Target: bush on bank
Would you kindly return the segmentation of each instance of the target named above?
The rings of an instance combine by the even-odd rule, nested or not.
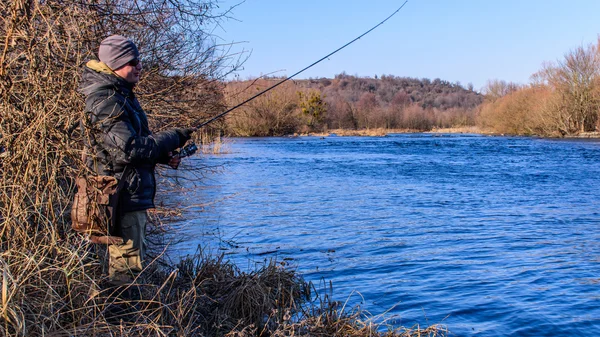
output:
[[[563,59],[553,63],[546,64],[542,69],[532,76],[532,81],[529,85],[519,86],[501,81],[492,81],[488,83],[486,101],[481,108],[481,112],[478,118],[478,125],[491,129],[498,133],[506,133],[524,135],[536,135],[554,137],[574,136],[588,132],[597,132],[600,128],[600,40],[595,44],[578,47],[566,53]]]

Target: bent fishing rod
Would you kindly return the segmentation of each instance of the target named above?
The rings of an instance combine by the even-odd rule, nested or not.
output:
[[[307,70],[326,59],[340,51],[363,37],[387,21],[397,13],[401,10],[408,1],[406,0],[399,8],[386,18],[382,21],[370,29],[346,44],[332,52],[306,67],[301,70],[258,93],[242,102],[217,115],[195,127],[195,132],[201,128],[206,125],[211,123],[218,119],[219,119],[226,115],[232,111],[242,106],[273,89],[303,72]]]

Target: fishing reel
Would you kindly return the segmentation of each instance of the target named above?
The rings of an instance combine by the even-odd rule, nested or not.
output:
[[[198,148],[194,142],[191,142],[191,143],[183,147],[176,155],[178,158],[182,158],[190,156],[197,152]]]

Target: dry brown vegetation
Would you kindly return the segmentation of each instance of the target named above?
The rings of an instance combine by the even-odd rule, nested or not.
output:
[[[317,136],[321,137],[330,136],[361,136],[379,137],[397,133],[411,133],[420,132],[419,130],[403,129],[393,129],[375,128],[373,129],[350,130],[348,129],[335,129],[327,130],[327,132],[312,132],[301,134],[294,134],[294,136]]]
[[[444,128],[434,128],[429,132],[434,133],[457,133],[468,134],[466,133],[475,134],[486,134],[493,133],[489,130],[480,128],[481,127],[475,126],[464,126],[466,127]]]
[[[208,1],[81,1],[77,2],[13,0],[0,2],[0,274],[0,336],[177,336],[334,335],[377,336],[376,325],[362,324],[357,313],[346,313],[326,303],[318,309],[306,301],[309,287],[293,270],[272,262],[254,271],[243,273],[222,258],[201,255],[190,257],[170,267],[159,254],[131,287],[107,287],[104,282],[103,247],[93,245],[70,230],[69,209],[74,190],[73,179],[83,171],[80,159],[82,133],[78,125],[84,106],[82,97],[77,92],[80,70],[87,60],[93,58],[99,42],[112,32],[118,32],[138,41],[146,71],[140,87],[140,101],[149,111],[154,130],[173,125],[190,125],[219,109],[223,103],[218,80],[237,64],[237,59],[218,49],[204,28],[227,17],[228,12],[217,12],[216,2]],[[435,327],[409,332],[436,335]],[[155,214],[170,216],[177,213],[164,210]]]
[[[230,133],[237,136],[272,136],[289,134],[295,132],[301,124],[301,117],[299,111],[299,101],[297,92],[297,88],[293,82],[285,82],[277,88],[266,93],[236,110],[227,117],[226,126]],[[260,79],[255,81],[250,85],[243,82],[232,82],[228,83],[225,93],[228,105],[233,106],[245,100],[276,83]]]
[[[577,48],[566,53],[564,59],[560,60],[555,63],[548,63],[537,73],[532,76],[532,84],[520,86],[500,81],[492,81],[488,83],[486,101],[483,105],[477,122],[480,126],[493,129],[497,133],[550,136],[554,137],[575,136],[586,133],[598,131],[600,124],[599,114],[600,110],[600,42],[595,44]]]

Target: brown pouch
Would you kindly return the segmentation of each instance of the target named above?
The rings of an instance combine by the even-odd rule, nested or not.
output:
[[[118,181],[115,177],[109,176],[93,176],[89,177],[79,177],[76,179],[77,191],[75,195],[71,211],[72,227],[75,231],[89,235],[92,242],[99,243],[122,243],[121,237],[113,237],[109,235],[109,227],[114,209],[114,205],[110,205],[112,196],[117,193],[118,185]]]

